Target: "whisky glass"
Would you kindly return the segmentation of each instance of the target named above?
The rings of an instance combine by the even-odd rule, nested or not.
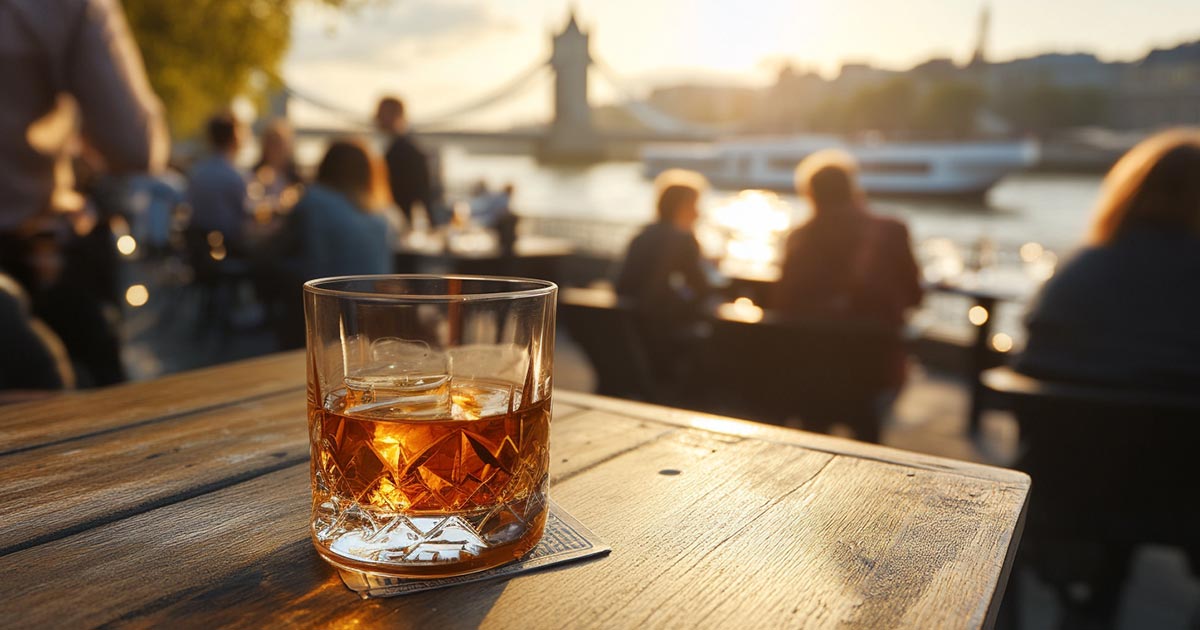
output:
[[[307,394],[313,502],[309,529],[318,554],[339,569],[391,577],[435,578],[486,570],[523,556],[539,542],[547,518],[548,450],[557,287],[553,283],[531,279],[453,276],[385,275],[317,279],[303,285],[307,341]]]

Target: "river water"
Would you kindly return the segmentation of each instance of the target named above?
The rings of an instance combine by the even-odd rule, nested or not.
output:
[[[871,199],[874,212],[903,219],[909,226],[917,256],[927,281],[966,279],[1014,298],[992,313],[998,349],[1019,348],[1024,335],[1020,320],[1029,300],[1061,259],[1081,242],[1100,189],[1100,175],[1021,173],[1007,176],[980,201]],[[444,181],[451,200],[465,199],[471,187],[482,180],[493,190],[511,182],[516,188],[512,207],[525,219],[525,229],[571,238],[583,250],[618,258],[637,227],[653,219],[654,209],[654,183],[644,177],[639,162],[615,161],[579,167],[539,164],[531,155],[477,154],[451,144],[440,151]],[[810,212],[805,201],[791,194],[769,194],[746,201],[738,190],[711,190],[702,199],[701,243],[711,257],[726,256],[724,271],[738,273],[778,258],[778,245],[789,227],[803,222]],[[934,294],[927,297],[921,311],[912,319],[914,326],[969,339],[973,329],[965,314],[971,305],[966,299]],[[731,239],[750,239],[751,243],[731,243],[730,231],[753,226]],[[731,260],[730,252],[748,252],[746,261]],[[304,148],[316,159],[316,143]]]
[[[969,247],[983,237],[992,241],[1000,248],[1017,248],[1031,240],[1059,253],[1067,252],[1081,240],[1099,190],[1100,176],[1088,175],[1013,174],[1000,182],[982,202],[876,199],[870,203],[876,212],[905,219],[916,241],[942,237]],[[640,224],[650,220],[654,213],[653,183],[642,176],[640,162],[608,162],[586,167],[561,167],[541,165],[530,156],[473,154],[450,146],[442,152],[446,183],[451,190],[464,190],[481,179],[496,187],[511,181],[516,187],[514,206],[522,215]],[[779,200],[791,207],[794,222],[802,221],[807,212],[806,204],[794,195],[780,195]],[[708,193],[704,206],[711,209],[729,201],[738,192],[718,190]]]

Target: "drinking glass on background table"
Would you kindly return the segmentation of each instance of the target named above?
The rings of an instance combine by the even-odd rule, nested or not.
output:
[[[512,278],[398,275],[341,277],[309,281],[304,288],[307,335],[308,400],[313,500],[311,531],[315,547],[325,560],[340,568],[390,576],[432,578],[471,573],[503,564],[527,553],[540,540],[547,516],[548,445],[557,286],[550,282]]]

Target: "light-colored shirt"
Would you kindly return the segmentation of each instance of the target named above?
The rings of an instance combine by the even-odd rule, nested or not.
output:
[[[57,186],[63,186],[64,170],[54,168],[64,155],[74,124],[43,124],[70,108],[58,98],[65,93],[76,102],[84,139],[103,156],[111,172],[156,170],[166,163],[168,138],[160,104],[149,86],[142,61],[117,0],[0,0],[0,231],[14,229],[31,216],[46,209]]]

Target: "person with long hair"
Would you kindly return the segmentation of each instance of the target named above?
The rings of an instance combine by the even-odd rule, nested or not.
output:
[[[918,271],[907,228],[901,221],[871,213],[857,178],[858,167],[851,155],[832,149],[813,153],[798,165],[795,177],[797,193],[807,197],[812,208],[812,218],[791,232],[786,241],[780,279],[775,289],[774,306],[781,314],[792,317],[847,318],[874,322],[899,328],[904,322],[907,311],[919,304],[922,297]],[[900,386],[904,381],[906,360],[902,347],[897,343],[892,385]]]
[[[302,283],[313,278],[347,275],[391,273],[392,269],[392,230],[385,214],[390,203],[381,164],[363,141],[356,139],[340,139],[332,142],[317,169],[316,176],[290,214],[283,228],[262,251],[260,285],[271,286],[273,309],[281,311],[277,325],[282,346],[289,348],[303,346],[303,316],[299,309]]]
[[[1124,155],[1107,174],[1086,243],[1044,286],[1026,318],[1028,344],[1015,363],[1018,371],[1043,379],[1150,388],[1194,390],[1200,383],[1200,330],[1196,318],[1200,304],[1200,129],[1173,129],[1149,137]]]

